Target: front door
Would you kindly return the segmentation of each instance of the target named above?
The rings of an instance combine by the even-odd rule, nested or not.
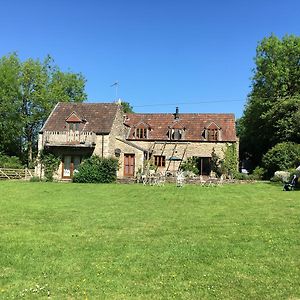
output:
[[[133,154],[124,154],[124,176],[134,176],[135,162],[135,155]]]
[[[81,161],[81,157],[79,156],[77,156],[65,155],[63,159],[62,177],[65,178],[72,178],[74,173],[75,172],[76,172]]]

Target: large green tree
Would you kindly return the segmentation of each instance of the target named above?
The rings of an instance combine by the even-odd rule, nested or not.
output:
[[[252,80],[252,90],[249,95],[247,104],[245,108],[243,117],[238,121],[238,131],[240,136],[241,146],[241,151],[250,153],[255,164],[260,163],[263,154],[269,149],[278,143],[288,141],[300,143],[300,132],[299,128],[300,122],[300,38],[292,35],[288,35],[280,39],[273,35],[265,38],[258,44],[256,52],[254,74]]]
[[[22,122],[20,111],[19,82],[19,78],[20,62],[14,54],[8,57],[4,57],[0,59],[0,152],[2,152],[11,155],[15,155],[20,153],[21,145],[21,135],[20,133],[22,129],[21,120]]]
[[[85,80],[82,75],[69,72],[62,72],[54,63],[50,56],[46,57],[44,61],[29,59],[23,62],[19,58],[15,53],[7,56],[2,57],[0,61],[0,124],[1,130],[0,135],[0,139],[5,141],[1,146],[3,152],[20,156],[25,162],[30,163],[33,158],[33,154],[36,149],[38,132],[52,109],[57,102],[81,102],[86,99],[85,88]]]

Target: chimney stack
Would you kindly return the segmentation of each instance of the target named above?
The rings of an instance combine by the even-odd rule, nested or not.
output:
[[[176,110],[174,116],[175,119],[179,119],[179,107],[176,107]]]

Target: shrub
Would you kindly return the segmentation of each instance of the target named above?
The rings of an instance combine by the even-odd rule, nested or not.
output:
[[[234,176],[235,179],[240,180],[250,180],[249,176],[248,174],[236,172]]]
[[[10,156],[0,153],[0,167],[5,168],[10,168],[19,169],[24,168],[24,167],[21,162],[19,158],[15,156]]]
[[[44,174],[46,181],[53,181],[53,175],[54,173],[58,168],[61,160],[59,156],[53,155],[55,154],[44,152],[46,151],[41,151],[39,157],[39,159],[44,169]]]
[[[272,148],[264,155],[262,160],[264,168],[266,169],[266,174],[269,178],[277,171],[284,171],[299,165],[300,155],[300,144],[296,144],[291,142],[284,142],[276,145]]]
[[[264,168],[258,166],[258,167],[255,168],[250,176],[255,180],[259,180],[263,179],[265,172],[266,172]]]
[[[278,182],[282,182],[282,183],[290,181],[289,180],[290,176],[290,172],[286,171],[277,171],[273,174],[275,175],[271,178],[271,181]]]
[[[102,158],[98,156],[91,156],[91,157],[83,161],[81,165],[79,166],[78,171],[73,178],[73,182],[82,183],[108,183],[115,182],[117,177],[118,164],[118,160],[114,158]]]
[[[211,156],[211,158],[210,162],[211,170],[219,177],[224,173],[223,166],[223,162],[220,158],[216,153],[214,147]]]
[[[39,182],[44,181],[42,179],[37,176],[34,176],[30,178],[30,182]]]
[[[222,173],[228,176],[231,176],[236,177],[238,173],[237,168],[238,162],[237,149],[235,144],[231,144],[233,145],[227,145],[227,146],[224,152],[224,158],[222,162]]]
[[[199,174],[199,171],[197,167],[197,159],[193,157],[189,157],[191,158],[188,158],[184,161],[183,161],[180,167],[180,171],[181,170],[185,172],[190,172],[197,175]]]

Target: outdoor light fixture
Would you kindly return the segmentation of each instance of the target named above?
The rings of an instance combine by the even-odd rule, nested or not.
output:
[[[119,148],[116,148],[114,152],[116,157],[120,157],[121,151]]]

